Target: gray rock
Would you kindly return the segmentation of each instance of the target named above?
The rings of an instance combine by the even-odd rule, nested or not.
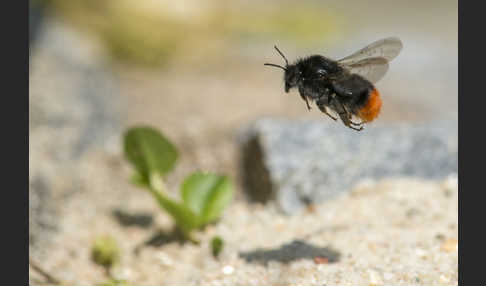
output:
[[[87,155],[96,150],[107,151],[113,146],[114,139],[118,141],[119,127],[116,81],[103,65],[102,58],[95,46],[65,25],[49,17],[43,17],[43,24],[38,27],[35,46],[31,47],[29,62],[29,152],[29,179],[30,183],[29,194],[29,247],[32,255],[39,258],[46,253],[51,236],[59,226],[59,220],[63,218],[60,209],[73,194],[83,191],[80,176],[76,168]]]
[[[264,202],[274,198],[284,212],[290,214],[310,203],[319,203],[349,189],[363,178],[378,179],[388,177],[412,176],[431,179],[437,179],[457,172],[458,164],[458,130],[456,121],[440,121],[424,124],[370,125],[360,132],[348,129],[341,124],[329,124],[322,121],[296,121],[281,119],[261,119],[244,132],[242,148],[243,160],[243,176],[251,199]]]

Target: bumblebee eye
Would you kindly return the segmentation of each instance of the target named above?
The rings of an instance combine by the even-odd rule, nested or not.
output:
[[[318,71],[317,69],[317,74],[322,75],[327,75],[327,71],[323,69],[319,69]]]

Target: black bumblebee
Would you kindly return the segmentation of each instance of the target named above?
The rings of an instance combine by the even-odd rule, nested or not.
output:
[[[280,50],[275,46],[276,51],[285,59],[285,67],[269,63],[264,64],[284,69],[285,92],[289,92],[291,88],[297,87],[301,97],[306,102],[307,108],[311,109],[309,101],[314,101],[320,110],[334,120],[338,119],[330,114],[328,109],[335,111],[346,126],[358,131],[362,130],[364,123],[372,121],[378,116],[382,103],[379,93],[373,85],[384,76],[388,69],[388,63],[398,55],[402,48],[402,43],[398,38],[390,37],[375,42],[347,57],[336,61],[320,55],[314,55],[298,60],[293,64],[289,65],[288,60]],[[361,119],[361,123],[352,121],[353,115]]]

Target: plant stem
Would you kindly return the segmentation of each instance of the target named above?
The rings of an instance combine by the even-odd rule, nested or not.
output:
[[[173,211],[170,211],[175,209],[178,204],[170,200],[166,195],[168,189],[167,188],[161,175],[157,173],[153,173],[150,177],[149,190],[163,208],[165,208],[173,217],[178,225],[180,231],[184,239],[196,244],[200,244],[200,241],[194,238],[190,234],[190,229],[185,229],[182,224],[177,218]]]
[[[167,193],[167,189],[168,190],[166,186],[162,176],[160,174],[156,173],[152,173],[150,176],[150,188],[152,192],[156,191],[162,194]]]

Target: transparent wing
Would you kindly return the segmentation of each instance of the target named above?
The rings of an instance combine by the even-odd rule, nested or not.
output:
[[[379,57],[374,58],[368,58],[355,62],[350,63],[352,64],[342,64],[343,67],[353,74],[357,74],[365,78],[371,82],[374,83],[378,82],[387,72],[389,67],[387,59]]]
[[[358,51],[349,56],[348,56],[337,61],[340,63],[344,63],[348,64],[355,63],[364,59],[369,58],[383,58],[390,61],[396,57],[400,52],[403,46],[401,40],[395,37],[390,37],[388,38],[382,39],[372,43]]]

